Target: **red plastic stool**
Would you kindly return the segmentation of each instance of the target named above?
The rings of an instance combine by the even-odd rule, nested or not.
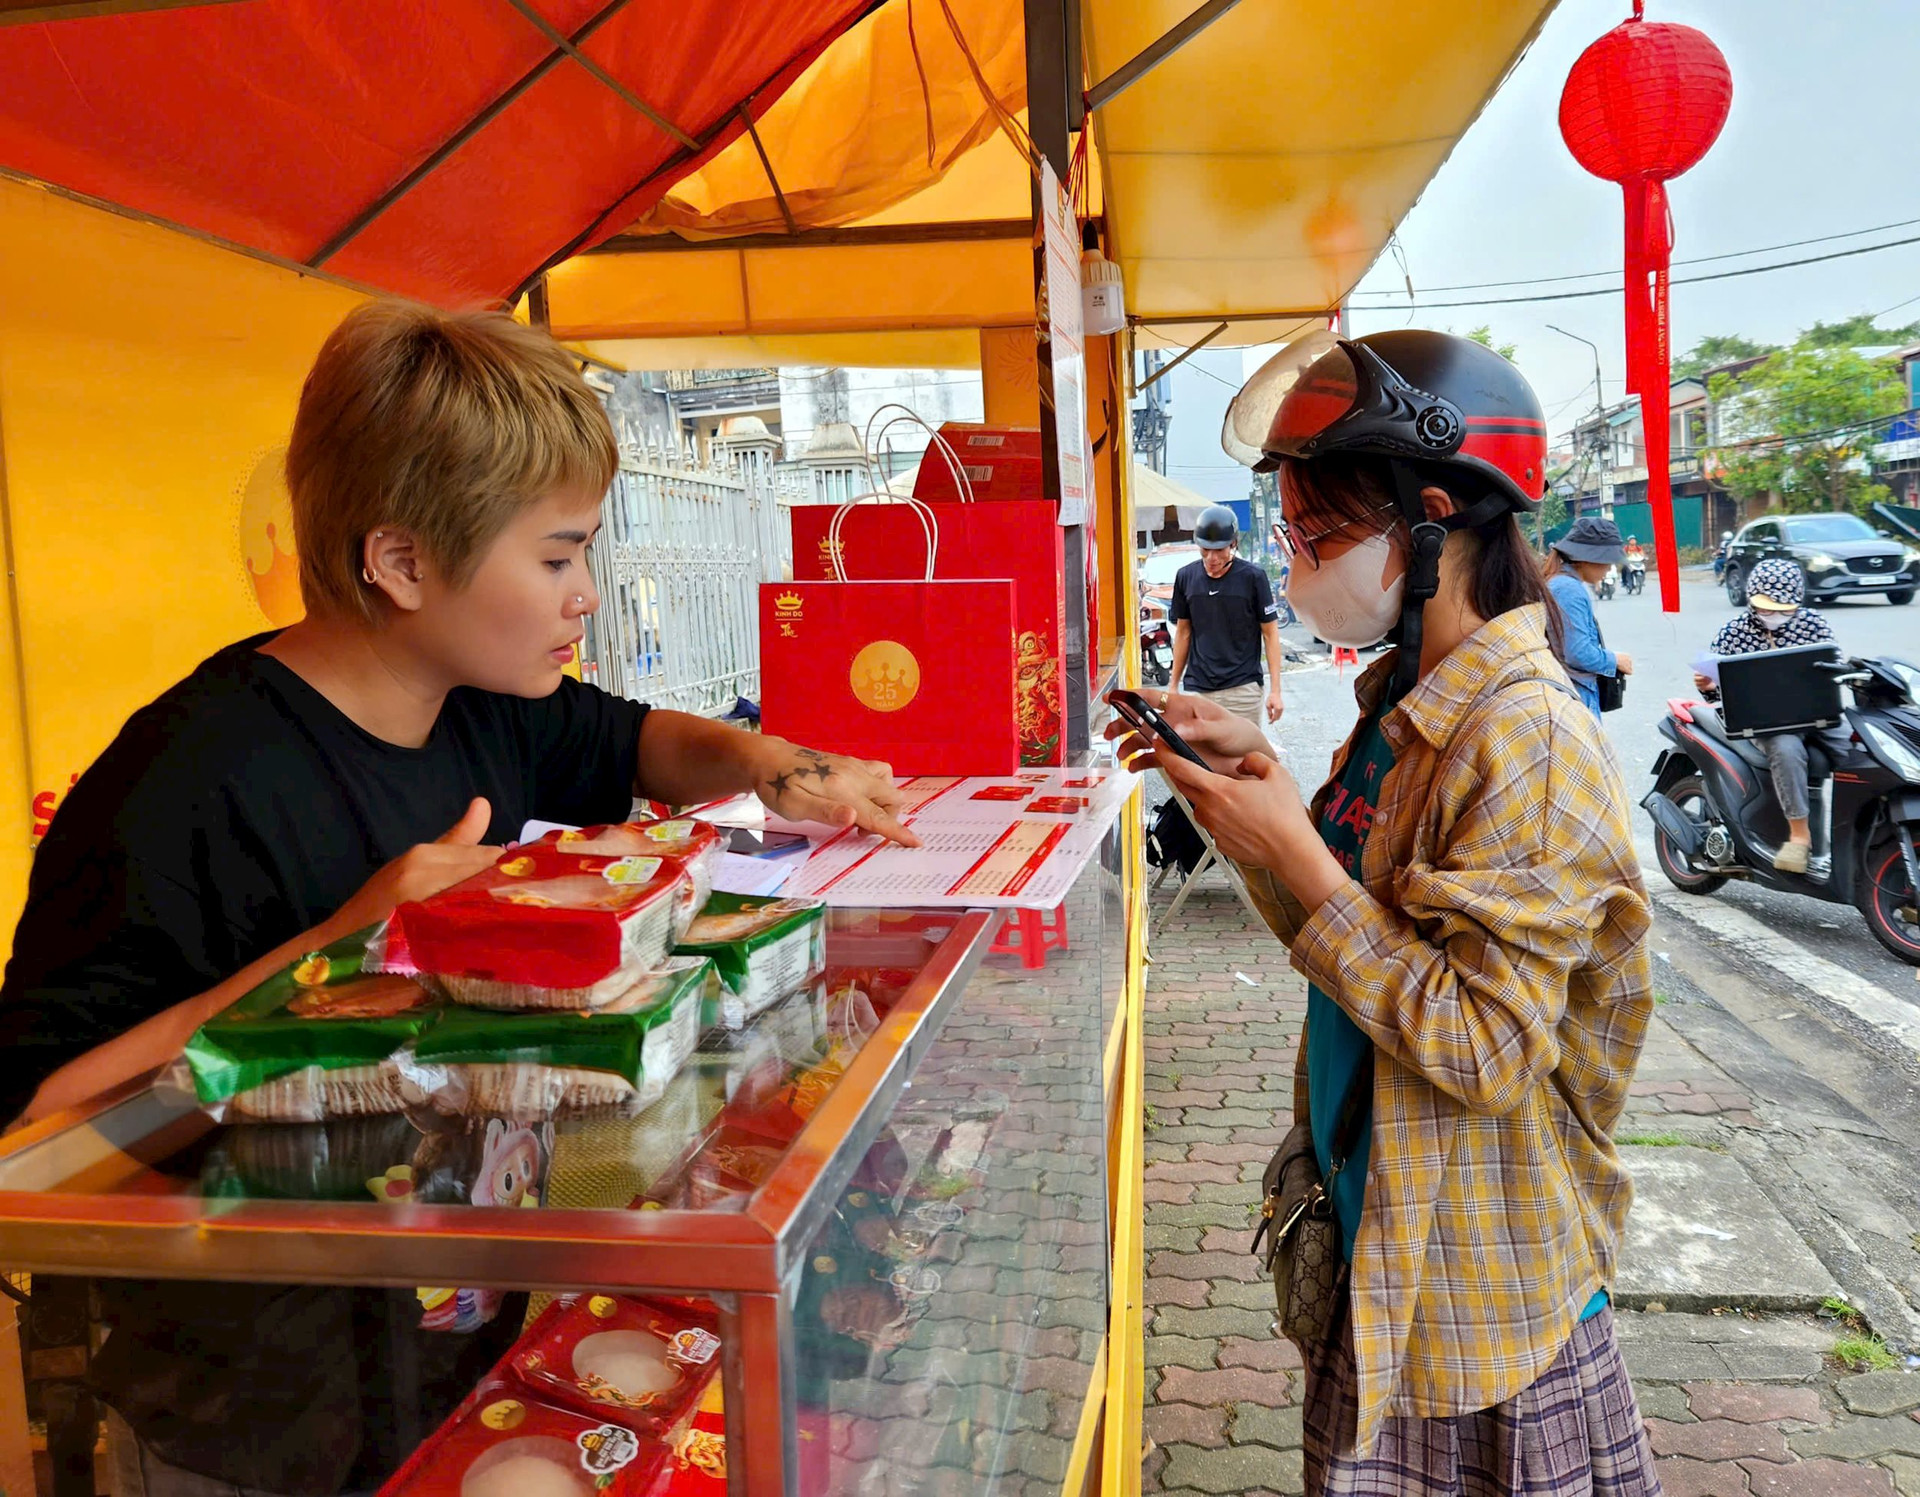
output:
[[[1018,955],[1028,970],[1043,968],[1050,950],[1068,950],[1069,944],[1066,912],[1063,904],[1050,912],[1032,909],[1010,910],[990,949],[993,955]]]
[[[1333,646],[1333,660],[1337,668],[1338,674],[1343,678],[1346,665],[1350,663],[1358,667],[1359,661],[1358,651],[1352,648],[1339,646]]]

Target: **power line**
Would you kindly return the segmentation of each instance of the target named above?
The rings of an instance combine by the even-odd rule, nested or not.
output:
[[[1898,247],[1920,243],[1920,235],[1898,240],[1784,262],[1696,276],[1673,279],[1670,284],[1676,286],[1718,281],[1858,256]],[[1623,294],[1624,286],[1528,296],[1436,303],[1412,303],[1420,311],[1562,301]],[[1352,310],[1370,312],[1396,313],[1406,309],[1400,306],[1368,304]]]
[[[1735,251],[1672,261],[1675,267],[1708,263],[1824,243],[1912,226],[1920,223],[1920,218],[1888,223],[1863,229]],[[1482,283],[1464,283],[1424,288],[1430,294],[1482,289],[1499,289],[1517,286],[1558,284],[1570,281],[1590,279],[1612,274],[1610,270]],[[1398,296],[1399,291],[1355,291],[1353,295],[1378,296]],[[1402,258],[1403,276],[1411,283]]]

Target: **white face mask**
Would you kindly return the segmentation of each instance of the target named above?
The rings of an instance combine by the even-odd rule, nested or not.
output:
[[[1754,610],[1754,616],[1762,628],[1770,632],[1777,632],[1785,627],[1791,620],[1793,615],[1789,613]]]
[[[1405,571],[1388,583],[1384,575],[1396,557],[1396,547],[1390,535],[1375,535],[1315,568],[1298,557],[1289,580],[1287,600],[1311,633],[1330,644],[1357,649],[1383,639],[1400,619],[1405,582]]]

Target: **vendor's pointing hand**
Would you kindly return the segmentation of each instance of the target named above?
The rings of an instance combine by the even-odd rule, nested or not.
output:
[[[756,774],[755,792],[768,808],[789,821],[822,823],[841,828],[851,826],[910,848],[921,845],[917,835],[895,818],[905,799],[894,784],[892,767],[884,762],[856,759],[800,747],[778,739],[769,739],[763,764]]]

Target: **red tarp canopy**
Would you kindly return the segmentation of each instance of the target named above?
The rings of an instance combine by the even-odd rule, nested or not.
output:
[[[0,167],[358,282],[449,305],[508,298],[556,260],[624,228],[686,173],[742,132],[741,105],[757,116],[874,0],[239,0],[233,3],[0,28]],[[558,44],[542,21],[611,78],[612,84]]]

